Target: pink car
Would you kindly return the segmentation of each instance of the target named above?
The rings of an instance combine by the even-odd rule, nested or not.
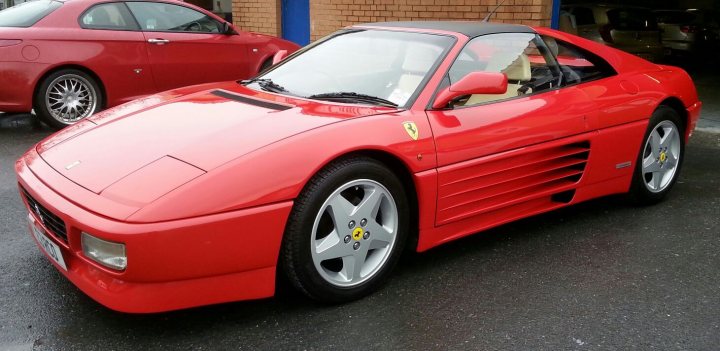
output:
[[[127,1],[74,0],[70,1],[40,0],[18,5],[0,12],[0,112],[34,112],[46,123],[57,128],[72,124],[99,111],[143,96],[178,87],[209,82],[245,79],[270,66],[274,54],[282,50],[293,52],[299,48],[296,44],[270,36],[238,31],[230,24],[213,14],[195,6],[178,1]]]

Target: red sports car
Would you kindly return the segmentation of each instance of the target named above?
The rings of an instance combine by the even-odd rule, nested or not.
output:
[[[667,195],[678,177],[685,145],[697,121],[701,105],[690,77],[680,68],[657,65],[600,44],[549,29],[503,24],[451,22],[408,22],[357,25],[338,32],[295,53],[255,79],[182,88],[141,99],[101,113],[47,138],[16,162],[21,196],[29,208],[29,230],[54,265],[83,292],[112,309],[129,312],[156,312],[274,295],[277,273],[313,299],[340,303],[366,295],[388,278],[405,246],[420,251],[501,224],[609,194],[626,193],[639,203],[655,203]]]
[[[230,24],[210,12],[183,2],[170,0],[116,1],[94,0],[36,0],[0,11],[0,111],[25,113],[33,110],[47,124],[57,128],[72,124],[101,110],[147,95],[166,90],[194,84],[249,78],[269,66],[275,53],[282,50],[295,51],[299,47],[291,42],[268,36],[238,31]]]

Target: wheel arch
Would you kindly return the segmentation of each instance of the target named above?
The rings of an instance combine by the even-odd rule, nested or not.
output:
[[[383,164],[393,171],[398,177],[404,186],[410,210],[409,216],[410,230],[408,237],[409,242],[406,244],[406,248],[414,250],[417,245],[419,230],[419,207],[417,189],[412,173],[406,164],[400,158],[393,154],[385,151],[366,149],[353,152],[350,155],[356,154],[366,156],[375,159]]]
[[[267,62],[268,63],[270,64],[266,67],[268,68],[272,67],[272,62],[274,57],[274,53],[267,56],[260,60],[260,64],[257,68],[255,75],[259,75],[263,70],[263,68]]]
[[[680,118],[683,123],[682,129],[687,136],[689,131],[688,132],[687,128],[690,124],[690,117],[683,103],[678,97],[670,96],[661,101],[658,107],[665,106],[670,108],[677,112]]]
[[[106,88],[102,80],[97,73],[90,69],[84,66],[77,64],[63,64],[61,65],[55,66],[49,69],[41,75],[39,79],[35,83],[33,91],[33,102],[39,91],[40,86],[45,79],[52,74],[59,71],[66,69],[73,69],[81,71],[87,74],[93,78],[99,87],[101,91],[103,99],[101,108],[104,108],[107,103],[108,97]]]
[[[367,157],[377,161],[390,169],[393,173],[397,175],[405,190],[410,210],[409,216],[410,230],[406,245],[406,249],[415,251],[419,238],[419,206],[417,188],[412,171],[402,159],[393,153],[380,149],[357,149],[338,155],[319,167],[305,182],[302,188],[304,189],[312,178],[323,169],[333,163],[345,159],[355,157]]]

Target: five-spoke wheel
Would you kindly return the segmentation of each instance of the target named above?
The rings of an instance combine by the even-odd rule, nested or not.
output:
[[[677,126],[671,120],[664,120],[655,126],[644,144],[642,166],[643,177],[648,190],[655,193],[659,192],[665,189],[673,179],[677,169],[680,155],[681,144],[679,131]]]
[[[323,204],[315,220],[312,232],[312,256],[315,267],[320,275],[331,284],[339,286],[351,286],[360,284],[371,278],[386,261],[395,243],[398,221],[398,213],[395,201],[389,191],[380,183],[372,180],[362,179],[344,184],[333,192]]]
[[[649,123],[638,158],[630,193],[635,202],[642,204],[650,204],[662,200],[676,181],[681,166],[684,153],[684,125],[675,109],[662,105],[654,112]]]
[[[326,302],[342,302],[359,298],[375,289],[385,280],[400,256],[408,234],[408,203],[405,190],[397,175],[377,160],[364,157],[353,157],[334,162],[315,175],[298,197],[289,219],[283,243],[281,266],[285,274],[296,288],[315,299]]]

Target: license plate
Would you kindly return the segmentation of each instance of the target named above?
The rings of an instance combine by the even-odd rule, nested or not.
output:
[[[59,246],[57,245],[48,238],[46,236],[40,228],[35,224],[33,219],[29,216],[30,227],[33,235],[38,242],[42,250],[55,262],[67,272],[67,267],[64,260]]]

